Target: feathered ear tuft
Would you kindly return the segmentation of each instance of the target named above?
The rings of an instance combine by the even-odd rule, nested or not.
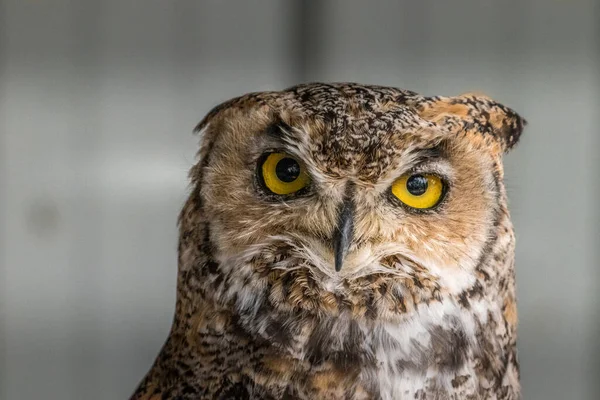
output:
[[[421,117],[432,122],[445,126],[451,131],[458,133],[462,131],[469,131],[480,133],[486,140],[491,138],[499,144],[503,152],[507,152],[517,144],[527,121],[514,111],[484,95],[468,93],[455,97],[431,97],[416,106]]]
[[[235,99],[219,104],[211,109],[194,128],[194,133],[198,135],[200,146],[197,155],[199,161],[193,166],[189,172],[189,177],[193,185],[199,184],[201,180],[202,172],[203,167],[207,165],[208,161],[208,155],[212,147],[214,139],[214,132],[218,131],[218,129],[215,125],[215,118],[220,112],[228,107]],[[216,121],[218,126],[218,121]]]

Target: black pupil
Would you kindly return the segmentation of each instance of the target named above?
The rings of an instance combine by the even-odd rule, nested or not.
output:
[[[276,174],[279,179],[284,182],[289,183],[295,181],[298,177],[300,173],[300,166],[297,161],[291,158],[283,158],[277,163],[276,168]]]
[[[427,178],[421,175],[413,175],[408,179],[406,184],[408,192],[415,196],[419,196],[424,194],[427,190],[428,186],[428,182]]]

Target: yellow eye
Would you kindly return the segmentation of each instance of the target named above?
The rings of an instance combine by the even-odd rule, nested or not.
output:
[[[310,179],[303,164],[295,158],[285,153],[270,153],[264,158],[260,167],[260,174],[266,188],[275,194],[282,195],[286,195],[295,193],[306,187],[309,183]]]
[[[428,209],[437,205],[441,199],[443,194],[443,182],[439,177],[429,174],[415,174],[413,175],[405,175],[396,180],[392,185],[392,193],[403,203],[411,208],[420,209]]]

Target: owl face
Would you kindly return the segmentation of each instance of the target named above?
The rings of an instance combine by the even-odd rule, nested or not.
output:
[[[349,314],[358,319],[396,320],[421,303],[429,303],[458,294],[476,281],[475,270],[492,238],[503,194],[501,154],[516,141],[514,127],[523,125],[514,113],[486,98],[469,96],[454,98],[424,98],[408,91],[343,84],[301,86],[287,91],[251,95],[217,108],[202,124],[203,138],[200,164],[192,171],[210,227],[209,234],[220,277],[213,281],[213,288],[223,301],[235,301],[242,310],[267,301],[276,311],[329,315]]]

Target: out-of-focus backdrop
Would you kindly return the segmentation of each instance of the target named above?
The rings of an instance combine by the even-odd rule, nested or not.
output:
[[[520,319],[519,343],[524,399],[600,399],[600,292],[600,215],[597,204],[600,194],[598,112],[600,104],[600,12],[594,0],[418,1],[186,1],[138,0],[68,1],[0,0],[0,399],[126,399],[151,364],[169,330],[174,307],[176,275],[176,218],[187,192],[186,173],[194,161],[197,142],[191,129],[214,104],[248,91],[279,89],[304,81],[355,81],[402,87],[427,94],[456,95],[466,91],[482,91],[519,111],[530,123],[517,149],[506,158],[506,177],[518,239],[517,266]]]

